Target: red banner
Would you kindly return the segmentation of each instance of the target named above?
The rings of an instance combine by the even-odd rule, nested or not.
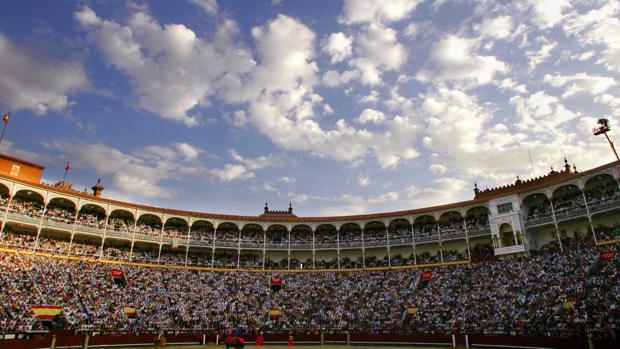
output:
[[[124,271],[120,269],[111,269],[110,272],[112,278],[115,279],[124,279]]]
[[[281,286],[282,282],[282,278],[279,276],[277,275],[272,277],[270,282],[271,286]]]
[[[616,250],[609,250],[605,251],[602,251],[600,254],[600,260],[605,262],[609,262],[610,261],[614,258],[616,254]]]
[[[432,272],[428,271],[425,271],[421,273],[421,280],[424,281],[430,281],[432,278]]]

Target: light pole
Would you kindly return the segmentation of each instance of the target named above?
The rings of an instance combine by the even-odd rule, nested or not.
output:
[[[613,143],[607,134],[608,131],[610,131],[609,121],[603,118],[598,120],[599,127],[594,128],[593,131],[593,135],[597,136],[601,134],[604,134],[611,147],[612,150],[617,160],[620,161],[620,157],[619,159],[618,154],[616,151]]]

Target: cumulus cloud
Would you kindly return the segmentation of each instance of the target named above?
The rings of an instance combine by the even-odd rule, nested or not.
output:
[[[610,77],[595,76],[583,73],[572,75],[554,75],[546,74],[544,77],[544,82],[548,83],[552,86],[558,88],[565,88],[565,92],[561,96],[565,98],[580,93],[588,93],[593,95],[597,95],[607,90],[612,87],[617,85],[615,79]]]
[[[480,32],[482,36],[499,39],[504,39],[510,37],[513,33],[513,17],[505,15],[493,18],[485,18],[481,24],[477,27]]]
[[[533,22],[543,29],[550,28],[560,23],[564,16],[564,11],[571,6],[569,0],[528,0],[533,14]]]
[[[381,83],[381,73],[385,70],[396,70],[400,68],[407,59],[407,53],[405,47],[398,42],[397,33],[394,29],[380,25],[372,23],[359,33],[356,39],[357,44],[355,49],[357,57],[351,61],[351,64],[361,72],[361,81],[366,84],[375,85]]]
[[[347,36],[341,32],[333,33],[329,35],[323,47],[323,51],[331,56],[331,64],[336,63],[344,60],[351,56],[352,52],[352,47],[353,37]]]
[[[68,61],[62,61],[51,58],[43,52],[39,52],[23,47],[17,46],[0,32],[0,101],[11,109],[32,109],[36,115],[43,115],[50,111],[60,112],[68,108],[74,103],[70,100],[70,95],[82,91],[88,90],[90,86],[89,81],[81,63]]]
[[[431,68],[424,69],[418,72],[416,76],[419,80],[430,82],[453,81],[461,84],[465,87],[471,87],[486,84],[492,81],[497,73],[503,73],[507,71],[507,65],[493,56],[485,56],[475,53],[476,47],[479,43],[477,39],[468,39],[451,35],[432,45],[430,56]]]
[[[385,124],[385,131],[375,133],[365,130],[359,130],[351,126],[343,119],[338,119],[332,129],[323,129],[315,116],[314,109],[323,102],[322,98],[313,91],[317,81],[318,67],[315,61],[315,34],[301,22],[288,16],[281,15],[264,25],[253,28],[252,32],[260,58],[247,83],[243,86],[241,94],[249,104],[247,109],[249,118],[258,131],[268,136],[274,143],[287,150],[308,151],[319,156],[327,156],[334,159],[354,162],[359,161],[370,153],[374,154],[381,167],[394,167],[403,160],[415,158],[418,154],[413,147],[411,135],[418,129],[407,118],[395,117]],[[294,42],[289,41],[291,36],[297,37]]]
[[[249,170],[244,166],[240,164],[227,164],[222,168],[218,168],[210,170],[209,173],[217,178],[223,182],[229,182],[236,179],[243,180],[253,178],[255,177],[255,174],[247,171]]]
[[[586,13],[580,13],[574,10],[568,15],[566,20],[563,24],[564,31],[569,35],[574,36],[583,42],[593,45],[602,45],[604,48],[601,53],[601,57],[596,63],[606,66],[608,70],[620,72],[620,38],[617,34],[620,30],[620,19],[617,18],[620,14],[620,5],[616,2],[609,2],[597,9],[592,9]]]
[[[363,110],[357,119],[358,123],[362,124],[371,123],[379,124],[384,122],[386,119],[385,113],[369,108]]]
[[[71,161],[76,167],[90,170],[98,176],[112,178],[112,190],[138,195],[144,197],[169,197],[174,194],[174,190],[163,183],[171,180],[194,179],[205,175],[208,171],[198,162],[194,161],[200,152],[198,149],[186,143],[173,143],[168,146],[149,146],[138,149],[130,154],[125,153],[120,150],[102,143],[91,143],[75,140],[58,140],[50,143],[44,143],[45,148],[54,152]]]
[[[510,102],[514,107],[520,119],[516,126],[523,130],[533,131],[541,135],[546,134],[550,134],[557,135],[561,130],[562,125],[578,116],[576,113],[567,109],[559,102],[558,98],[550,95],[543,91],[539,91],[526,97],[520,96],[511,97]]]
[[[196,126],[199,122],[199,116],[191,114],[191,110],[198,106],[210,104],[208,99],[226,86],[219,80],[225,76],[228,80],[250,71],[254,64],[250,54],[242,47],[234,43],[233,39],[238,30],[236,23],[226,19],[218,28],[213,42],[198,37],[195,32],[181,24],[172,24],[162,25],[142,9],[135,11],[124,25],[111,20],[100,19],[92,9],[86,6],[75,12],[74,16],[79,25],[89,33],[91,40],[97,44],[108,64],[129,76],[137,106],[168,119],[183,123],[188,126]],[[212,3],[208,1],[199,1],[203,4]]]
[[[380,22],[390,22],[399,21],[408,17],[422,0],[345,0],[343,7],[343,13],[340,19],[343,22],[349,24],[357,23]]]

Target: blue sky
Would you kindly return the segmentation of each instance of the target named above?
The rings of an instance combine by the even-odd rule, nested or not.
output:
[[[620,118],[620,19],[620,4],[615,1],[419,1],[415,0],[275,1],[237,1],[191,0],[185,1],[12,1],[0,5],[0,110],[14,112],[1,151],[45,164],[45,180],[51,182],[61,179],[67,159],[72,163],[68,178],[77,188],[90,187],[100,176],[107,188],[103,196],[166,207],[219,213],[259,214],[266,200],[272,208],[283,209],[292,201],[297,214],[304,216],[350,214],[407,209],[471,199],[474,181],[482,188],[533,176],[528,156],[530,149],[536,176],[548,172],[550,166],[560,167],[564,156],[582,170],[614,160],[605,141],[590,134],[599,117],[611,119],[613,137]]]

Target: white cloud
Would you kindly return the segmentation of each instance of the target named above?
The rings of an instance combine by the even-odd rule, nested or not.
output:
[[[293,184],[297,182],[295,178],[287,176],[283,176],[279,178],[278,181],[288,184]]]
[[[356,45],[355,52],[358,57],[349,62],[361,72],[361,80],[363,84],[375,85],[381,83],[381,74],[383,70],[396,70],[400,68],[407,59],[407,53],[405,47],[397,41],[397,33],[394,29],[373,23],[365,27],[363,31],[359,33],[356,39]]]
[[[423,188],[420,188],[415,185],[411,185],[405,189],[411,205],[415,207],[426,207],[450,203],[468,198],[471,196],[468,186],[470,184],[461,179],[452,177],[442,177],[434,180],[428,185]]]
[[[365,187],[371,184],[371,181],[369,176],[365,175],[361,175],[359,176],[358,177],[358,183],[361,187]]]
[[[536,67],[547,60],[551,56],[551,52],[558,46],[557,42],[553,42],[548,39],[544,37],[540,37],[536,40],[541,43],[540,50],[527,50],[526,54],[528,61],[530,71],[534,71]]]
[[[359,79],[361,73],[357,70],[349,70],[342,73],[342,74],[335,70],[330,70],[325,72],[322,78],[323,84],[329,87],[334,87],[349,83],[354,80]]]
[[[314,108],[324,100],[312,91],[317,81],[318,68],[315,60],[315,34],[298,20],[281,15],[263,26],[255,27],[252,32],[260,58],[259,62],[240,94],[244,95],[249,104],[247,111],[251,121],[258,131],[266,135],[277,145],[287,150],[308,151],[315,155],[353,162],[360,161],[369,153],[374,154],[380,166],[385,168],[397,166],[402,160],[411,159],[419,155],[412,144],[417,127],[406,118],[396,117],[385,123],[385,131],[376,133],[351,127],[344,119],[337,120],[334,127],[328,130],[322,128],[316,118]],[[297,40],[291,42],[293,35]]]
[[[325,43],[323,47],[323,51],[330,55],[332,64],[342,61],[346,59],[352,55],[352,47],[353,37],[347,36],[341,32],[330,34]]]
[[[174,190],[163,185],[162,182],[170,180],[182,180],[200,178],[208,172],[203,166],[194,161],[196,153],[201,153],[194,147],[185,143],[173,143],[170,147],[156,146],[149,146],[136,150],[131,154],[127,154],[117,149],[101,143],[90,143],[74,140],[60,140],[49,143],[44,143],[45,147],[65,159],[69,159],[76,168],[87,169],[102,177],[111,177],[113,181],[113,187],[116,191],[134,194],[144,197],[169,197],[174,194]]]
[[[501,16],[494,18],[485,18],[478,28],[478,29],[483,36],[488,37],[500,39],[504,39],[510,37],[513,33],[513,18],[510,16]]]
[[[563,19],[565,10],[571,7],[569,0],[529,0],[530,5],[532,6],[533,18],[533,22],[543,29],[550,28],[560,23]]]
[[[558,98],[549,95],[543,91],[539,91],[527,97],[515,96],[510,99],[510,102],[514,107],[520,119],[516,126],[522,130],[533,131],[539,134],[550,134],[557,135],[562,132],[562,124],[568,122],[579,115],[567,109],[559,102]]]
[[[42,115],[50,111],[60,112],[70,107],[74,103],[69,100],[71,94],[89,89],[90,85],[81,63],[68,61],[62,62],[50,57],[44,52],[39,52],[16,46],[0,32],[0,101],[7,105],[10,109],[31,109],[38,115]]]
[[[586,73],[581,73],[573,75],[554,75],[546,74],[543,81],[550,84],[552,86],[558,88],[565,88],[565,92],[561,96],[565,98],[580,93],[588,93],[594,95],[600,94],[612,87],[617,85],[615,79],[610,77],[596,76],[590,75]]]
[[[436,174],[441,174],[445,173],[448,169],[446,166],[439,164],[434,164],[430,166],[431,173],[432,172]]]
[[[131,15],[126,26],[110,20],[102,20],[89,7],[83,7],[73,15],[77,21],[90,35],[91,40],[99,46],[107,63],[124,73],[129,77],[138,106],[159,116],[193,126],[199,123],[199,116],[189,114],[194,107],[209,104],[209,97],[213,96],[219,89],[225,89],[226,85],[219,85],[221,79],[232,79],[249,71],[254,65],[250,53],[242,47],[233,43],[233,38],[238,30],[236,23],[226,19],[218,28],[213,42],[200,38],[192,30],[181,24],[161,25],[147,13],[139,9]]]
[[[221,168],[213,169],[208,172],[223,182],[229,182],[236,179],[241,180],[249,179],[255,177],[255,174],[251,172],[248,172],[246,167],[242,165],[238,164],[228,164]]]
[[[190,2],[201,8],[206,14],[213,15],[217,13],[218,11],[218,7],[217,0],[187,0]]]
[[[476,54],[475,51],[478,41],[474,39],[468,39],[455,36],[448,36],[435,44],[431,49],[430,57],[433,68],[429,70],[425,69],[418,72],[417,78],[423,81],[432,81],[439,82],[448,80],[462,83],[464,87],[471,87],[486,84],[492,81],[497,73],[503,73],[507,71],[507,65],[493,56],[484,56]]]
[[[485,129],[485,125],[491,116],[488,111],[478,105],[477,99],[458,90],[453,90],[443,87],[422,96],[423,101],[420,110],[427,121],[426,137],[424,139],[424,145],[431,150],[440,151],[456,151],[471,150],[475,148],[479,137]]]
[[[393,191],[388,192],[372,196],[360,196],[347,194],[336,197],[324,198],[314,198],[330,203],[335,203],[340,202],[340,205],[324,207],[320,208],[318,214],[322,216],[331,216],[346,215],[363,214],[368,212],[374,207],[397,201],[399,197],[398,193]],[[311,200],[313,197],[309,197]]]
[[[604,49],[601,52],[601,56],[597,63],[606,66],[608,70],[620,72],[620,38],[617,34],[620,30],[620,19],[617,18],[620,14],[620,4],[616,1],[606,3],[598,9],[593,9],[584,14],[573,11],[568,15],[563,27],[567,34],[575,36],[582,42],[594,45],[603,45]]]
[[[280,157],[276,156],[270,154],[266,156],[261,156],[254,158],[245,158],[237,153],[235,150],[229,150],[230,156],[236,161],[242,164],[251,170],[255,170],[262,169],[268,167],[282,167],[284,163]]]
[[[340,19],[343,22],[349,24],[356,23],[379,22],[389,22],[398,21],[407,18],[422,0],[345,0],[343,8],[343,14]]]
[[[384,122],[386,119],[385,113],[369,108],[365,108],[361,113],[357,119],[358,123],[362,124],[371,123],[379,124]]]

